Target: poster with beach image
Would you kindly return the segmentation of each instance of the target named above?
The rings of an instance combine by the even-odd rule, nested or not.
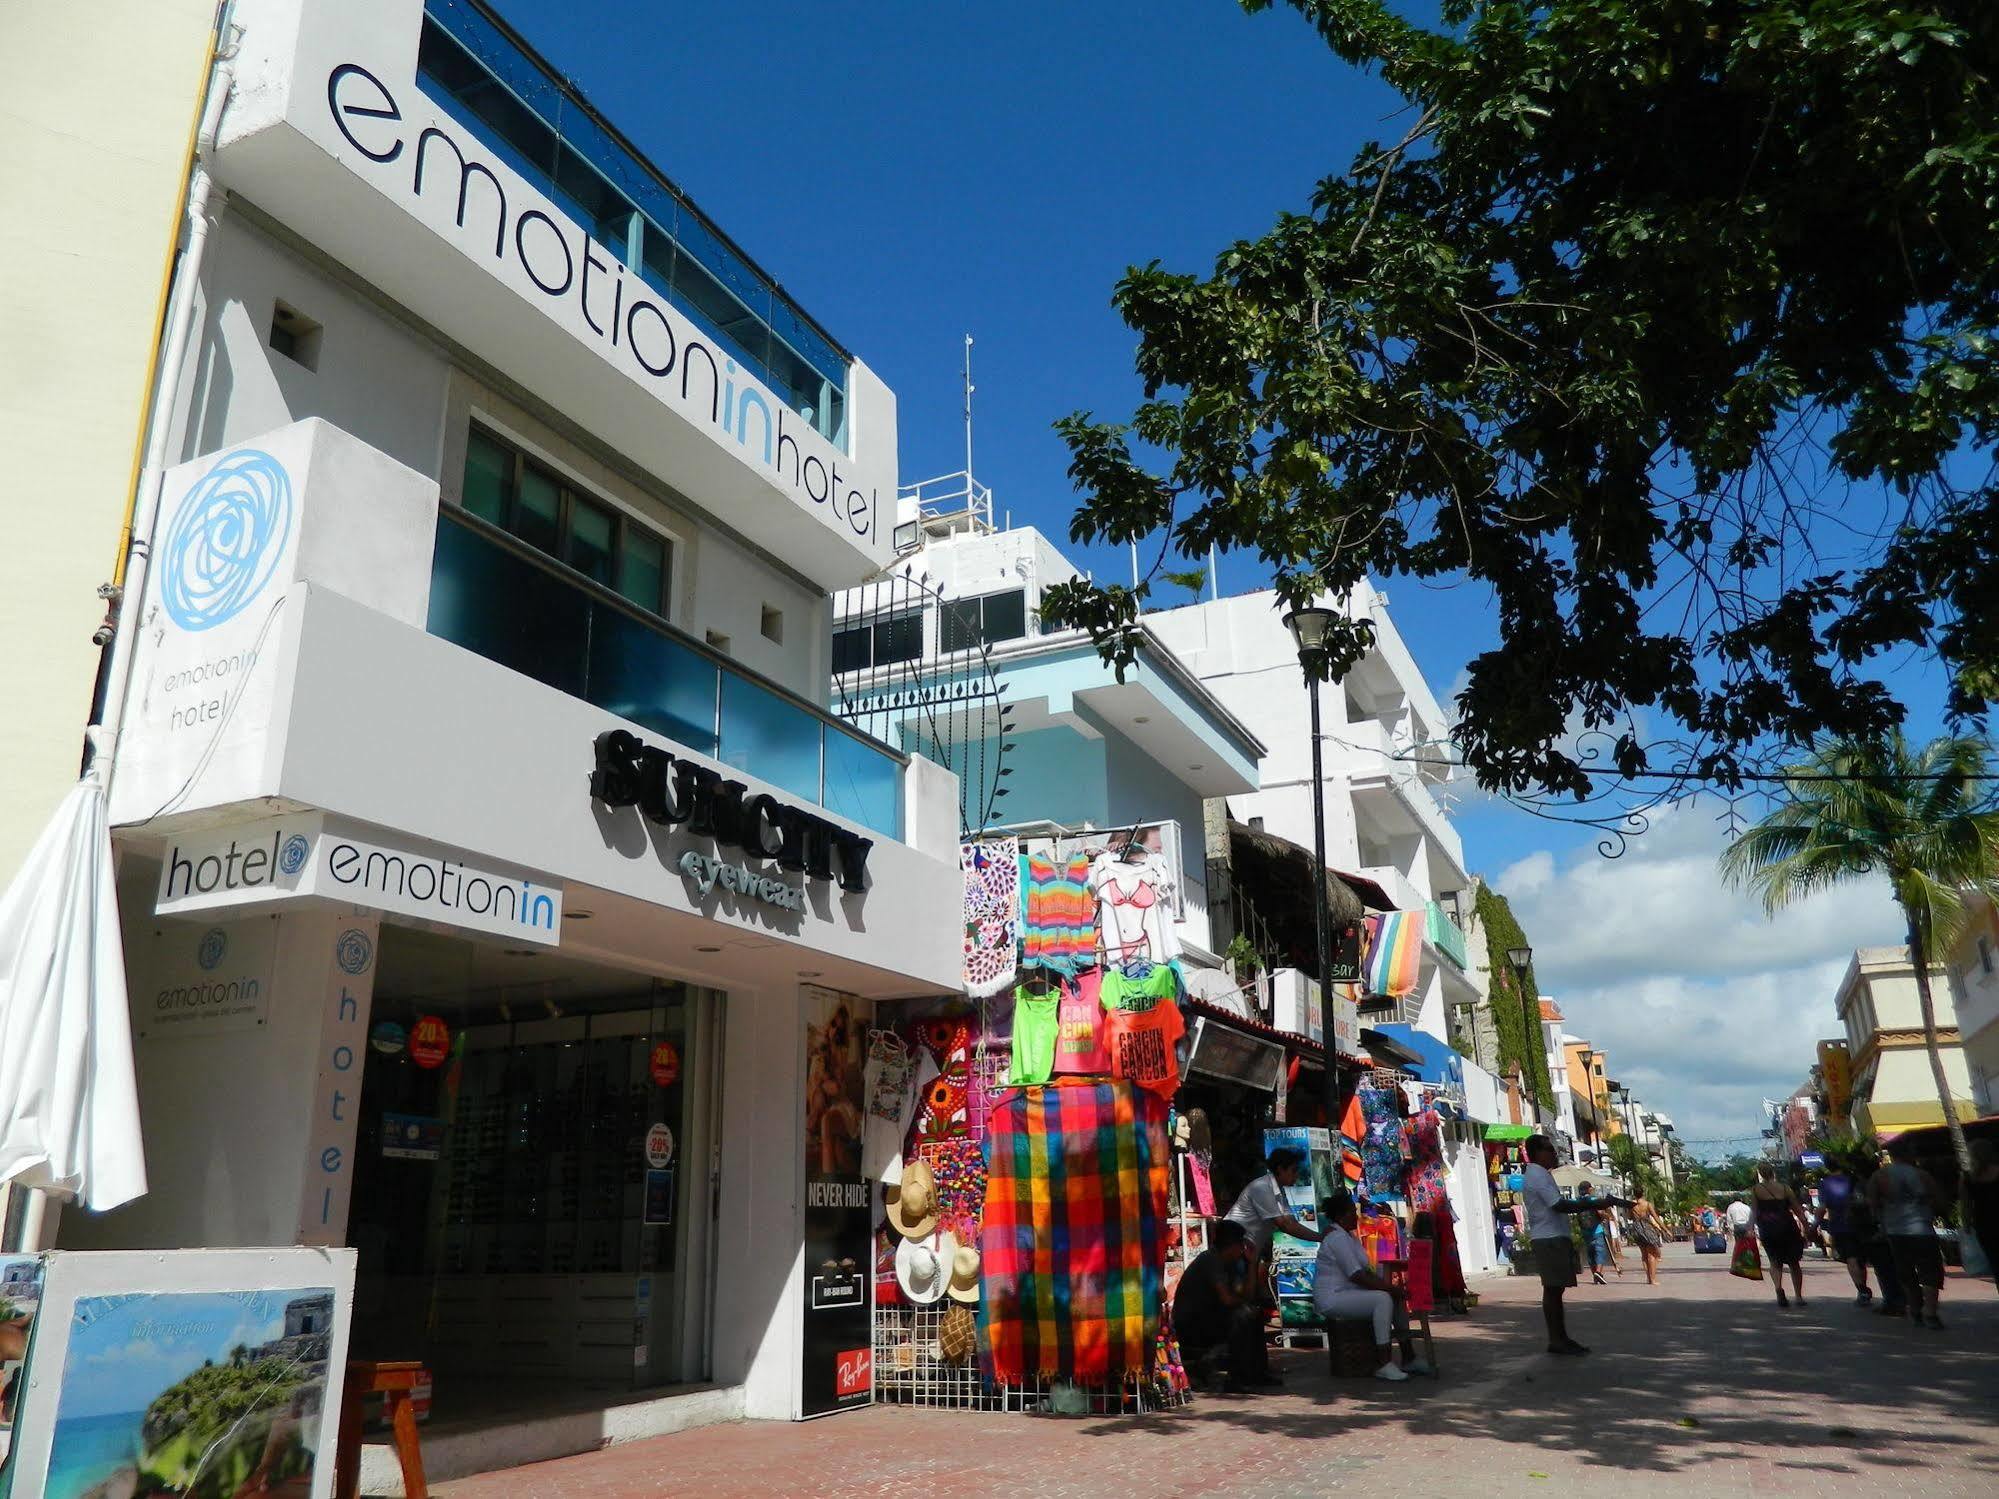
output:
[[[74,1304],[53,1429],[46,1499],[241,1499],[242,1495],[309,1497],[317,1463],[333,1464],[333,1446],[326,1387],[335,1313],[335,1291],[330,1287],[292,1290],[182,1291],[79,1297]]]
[[[28,1342],[41,1296],[41,1264],[40,1255],[0,1256],[0,1433],[11,1432],[19,1397],[19,1384]]]

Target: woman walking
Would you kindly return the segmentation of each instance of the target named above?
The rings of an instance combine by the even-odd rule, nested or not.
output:
[[[1801,1207],[1795,1194],[1789,1185],[1777,1179],[1775,1167],[1768,1161],[1757,1166],[1757,1179],[1751,1190],[1758,1235],[1769,1257],[1777,1304],[1781,1308],[1789,1306],[1783,1283],[1783,1269],[1789,1267],[1797,1304],[1804,1307],[1802,1262],[1805,1244],[1804,1224]]]
[[[1642,1192],[1630,1209],[1631,1237],[1638,1246],[1648,1285],[1656,1286],[1662,1248],[1667,1236],[1667,1226],[1649,1199]]]

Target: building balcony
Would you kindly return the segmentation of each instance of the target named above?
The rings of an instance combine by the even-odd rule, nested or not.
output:
[[[213,165],[236,211],[299,254],[331,263],[391,305],[481,382],[517,388],[729,530],[830,592],[878,572],[891,558],[897,481],[895,397],[863,364],[845,353],[579,95],[479,5],[451,0],[352,0],[341,5],[239,0],[231,12],[246,36]]]
[[[498,529],[449,506],[440,507],[427,624],[428,632],[728,765],[891,839],[902,838],[902,779],[907,757],[867,737],[813,704],[735,665],[702,643],[637,609],[609,590],[550,562]]]

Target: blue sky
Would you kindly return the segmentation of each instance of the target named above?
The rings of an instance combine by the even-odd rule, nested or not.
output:
[[[1053,420],[1077,408],[1122,419],[1141,393],[1132,370],[1133,338],[1108,303],[1125,267],[1156,258],[1172,268],[1204,273],[1230,241],[1263,233],[1280,210],[1304,208],[1317,178],[1345,166],[1362,143],[1406,130],[1391,92],[1340,63],[1292,10],[1247,17],[1232,0],[1103,0],[1099,3],[780,5],[751,9],[598,0],[585,9],[544,0],[499,0],[502,11],[765,268],[898,393],[902,475],[907,481],[963,467],[961,337],[975,336],[976,469],[1002,510],[1064,542],[1074,502]],[[1674,1111],[1687,1135],[1754,1130],[1757,1098],[1798,1082],[1811,1060],[1811,1037],[1833,1031],[1829,981],[1854,941],[1892,940],[1877,892],[1812,914],[1785,942],[1754,937],[1758,916],[1718,889],[1712,871],[1720,835],[1695,808],[1645,857],[1604,863],[1592,835],[1471,796],[1458,811],[1473,867],[1518,883],[1543,989],[1569,995],[1570,1019],[1608,1045],[1628,1038],[1636,1085]],[[1392,615],[1441,698],[1494,635],[1484,590],[1389,580]],[[1630,889],[1633,900],[1678,902],[1741,928],[1744,963],[1690,973],[1673,922],[1630,931],[1613,962],[1573,922],[1576,899]],[[1111,577],[1129,575],[1122,551],[1070,548],[1077,561]],[[1223,559],[1225,593],[1265,584],[1250,559]],[[1683,1048],[1659,1041],[1662,1019]]]

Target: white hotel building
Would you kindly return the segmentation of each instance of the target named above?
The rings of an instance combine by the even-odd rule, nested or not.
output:
[[[352,1356],[423,1359],[437,1374],[433,1478],[729,1415],[787,1418],[806,1412],[805,1016],[829,988],[866,1002],[958,987],[958,798],[950,775],[854,733],[829,715],[830,597],[888,561],[898,474],[895,398],[479,0],[238,0],[218,133],[205,161],[215,183],[184,363],[167,371],[169,456],[112,799],[150,1192],[109,1215],[61,1214],[62,1248],[335,1244],[360,1252]]]

